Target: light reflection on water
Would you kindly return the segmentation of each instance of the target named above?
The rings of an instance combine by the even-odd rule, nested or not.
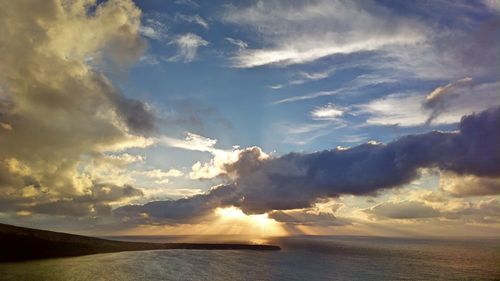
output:
[[[183,280],[492,280],[500,277],[500,246],[498,241],[451,241],[339,237],[291,237],[277,238],[268,242],[281,245],[283,250],[274,252],[242,251],[169,250],[115,253],[15,263],[0,264],[0,280]]]

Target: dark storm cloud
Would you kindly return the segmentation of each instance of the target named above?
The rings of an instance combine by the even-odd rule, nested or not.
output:
[[[435,131],[424,134],[406,136],[387,144],[368,143],[347,149],[336,149],[307,154],[299,153],[292,153],[279,157],[265,159],[261,157],[261,150],[257,148],[242,150],[239,155],[239,160],[225,167],[227,176],[234,179],[233,188],[225,187],[221,197],[212,190],[207,194],[174,201],[153,202],[142,206],[129,206],[117,209],[117,213],[127,210],[134,212],[144,212],[154,217],[175,218],[188,219],[192,216],[198,216],[202,213],[208,213],[216,207],[231,205],[237,206],[247,213],[260,213],[275,210],[285,210],[311,207],[320,198],[334,197],[344,194],[360,195],[373,194],[380,190],[401,186],[419,177],[419,168],[438,168],[444,171],[450,171],[460,175],[473,175],[483,177],[500,177],[500,106],[479,113],[463,117],[456,132],[443,132]]]
[[[132,220],[138,220],[147,219],[150,217],[163,219],[170,223],[187,223],[196,222],[205,216],[211,211],[218,207],[231,206],[235,201],[234,192],[235,188],[231,185],[223,185],[212,188],[208,193],[192,196],[192,197],[175,200],[150,202],[143,205],[129,205],[118,208],[113,213],[120,217],[126,217]],[[142,216],[142,214],[147,214],[147,217]]]
[[[147,134],[152,132],[155,128],[155,116],[145,103],[137,100],[125,97],[122,95],[117,94],[115,100],[115,104],[117,111],[125,122],[132,133],[141,134]]]

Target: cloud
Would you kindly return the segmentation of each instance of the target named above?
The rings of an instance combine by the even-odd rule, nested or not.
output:
[[[323,198],[336,197],[343,194],[360,195],[369,195],[385,189],[395,188],[411,182],[419,177],[421,168],[437,168],[443,171],[449,171],[461,175],[472,175],[482,177],[500,177],[498,145],[500,141],[500,134],[498,130],[490,130],[500,126],[500,106],[479,113],[463,117],[456,132],[441,132],[435,131],[423,134],[406,136],[387,144],[375,143],[371,142],[350,148],[327,150],[308,154],[300,153],[291,153],[278,157],[262,157],[262,151],[257,148],[239,150],[237,161],[225,164],[221,174],[233,183],[214,188],[209,193],[180,201],[154,202],[155,216],[171,218],[170,212],[178,213],[177,204],[181,204],[183,209],[193,210],[197,216],[211,212],[215,206],[235,206],[247,213],[262,213],[277,210],[287,210],[308,208]],[[411,203],[404,208],[412,210],[424,210],[427,216],[434,212]],[[148,211],[147,204],[143,206],[131,206],[117,209]],[[195,203],[201,207],[190,206]]]
[[[205,192],[201,189],[191,188],[166,188],[162,187],[154,188],[149,187],[143,190],[145,196],[140,200],[143,202],[160,200],[164,200],[165,198],[172,199],[177,199],[191,197],[195,195],[202,194]]]
[[[423,107],[432,111],[431,115],[429,117],[425,123],[429,124],[443,112],[449,103],[449,99],[453,98],[456,94],[455,90],[458,88],[461,88],[472,85],[472,78],[467,77],[462,79],[461,79],[443,86],[438,87],[426,96],[423,105]]]
[[[474,204],[475,203],[464,204],[464,205],[445,212],[443,212],[443,216],[448,219],[455,220],[459,219],[463,220],[467,222],[478,223],[500,223],[500,201],[496,198],[492,198],[488,199],[482,200]]]
[[[500,36],[495,32],[500,26],[500,20],[493,14],[488,14],[488,10],[483,8],[478,10],[486,15],[482,17],[465,16],[471,10],[467,7],[460,8],[454,13],[450,13],[450,9],[456,9],[451,2],[441,2],[436,4],[432,11],[426,7],[421,7],[419,2],[414,2],[415,8],[425,10],[428,16],[423,20],[436,22],[445,17],[450,21],[446,24],[438,24],[434,26],[425,43],[405,46],[392,46],[383,51],[381,56],[372,61],[372,67],[383,69],[391,69],[412,77],[428,80],[444,79],[451,80],[457,80],[465,76],[476,77],[492,77],[491,73],[495,73],[497,67],[495,63],[500,58],[500,54],[496,51],[500,43]],[[463,14],[465,18],[456,18],[456,13]],[[463,20],[467,18],[467,25]]]
[[[354,105],[353,108],[357,108],[354,113],[367,115],[366,122],[371,125],[397,125],[403,127],[417,126],[426,124],[435,126],[436,125],[451,124],[459,122],[462,116],[481,111],[498,103],[499,94],[497,90],[500,85],[498,82],[489,82],[473,85],[465,80],[459,83],[463,87],[453,86],[453,93],[448,90],[443,91],[445,94],[434,95],[429,101],[428,96],[418,92],[390,94],[381,98],[370,101],[364,104]],[[443,93],[437,88],[436,93]]]
[[[196,9],[200,7],[200,5],[196,2],[192,0],[176,0],[175,3],[179,5],[185,5],[190,7],[194,9]]]
[[[211,154],[215,155],[210,161],[205,163],[197,162],[192,166],[192,170],[189,175],[191,179],[211,179],[226,173],[226,166],[234,163],[239,161],[240,154],[246,151],[255,151],[256,157],[260,160],[266,159],[270,156],[265,153],[258,147],[251,147],[244,149],[240,149],[236,147],[229,151],[223,151],[221,150]]]
[[[109,182],[88,172],[96,162],[106,159],[108,153],[133,147],[142,147],[151,144],[150,135],[155,133],[155,116],[150,106],[145,103],[126,97],[115,88],[102,69],[125,69],[142,55],[146,45],[140,35],[140,11],[131,1],[123,0],[100,1],[98,5],[92,1],[72,2],[55,0],[36,3],[11,1],[0,4],[0,46],[4,53],[0,59],[0,123],[4,124],[0,130],[1,145],[0,150],[0,201],[10,203],[4,205],[4,211],[59,212],[53,205],[58,204],[69,205],[83,208],[80,214],[88,214],[91,207],[110,209],[113,200],[121,201],[129,195],[134,197],[139,193],[129,192],[121,185],[108,186],[110,194],[120,193],[120,196],[105,197],[102,193],[103,187],[96,183]]]
[[[159,20],[151,17],[147,17],[143,22],[139,28],[139,32],[141,35],[150,39],[157,40],[164,40],[168,38],[168,33],[167,35],[168,30],[167,26]]]
[[[328,69],[330,70],[319,72],[315,72],[311,73],[305,72],[299,72],[299,75],[304,78],[308,80],[320,80],[326,78],[336,70],[332,69]],[[295,81],[291,83],[294,84],[298,84],[298,81]]]
[[[442,224],[451,221],[461,222],[463,226],[465,223],[479,224],[495,224],[500,222],[500,201],[496,198],[492,198],[476,201],[468,201],[461,199],[449,199],[441,194],[437,195],[433,193],[419,191],[415,193],[420,195],[413,199],[412,196],[396,199],[394,198],[390,201],[381,203],[366,209],[361,210],[365,213],[373,220],[386,220],[390,219],[401,220],[410,220],[415,223],[422,220],[430,222],[436,222]]]
[[[223,151],[213,147],[217,143],[217,139],[212,139],[199,135],[193,133],[187,132],[184,140],[180,139],[172,138],[167,136],[163,136],[160,138],[160,142],[167,146],[189,150],[205,152],[209,152],[215,154]]]
[[[173,177],[179,177],[183,175],[184,174],[180,171],[176,169],[171,169],[167,171],[166,172],[160,169],[155,169],[151,170],[147,170],[140,173],[148,177],[153,178],[159,179]]]
[[[339,140],[342,142],[347,143],[358,143],[364,141],[368,138],[367,135],[363,134],[352,134],[350,135],[345,135],[341,136]]]
[[[496,195],[500,195],[500,178],[488,177],[479,177],[471,175],[464,175],[460,176],[452,173],[443,173],[440,178],[440,188],[454,196],[460,197],[473,196]]]
[[[169,128],[169,132],[181,132],[188,131],[201,133],[204,132],[211,132],[215,129],[232,129],[234,126],[231,121],[223,116],[218,109],[196,99],[178,98],[176,99],[168,99],[168,105],[162,112],[158,113],[160,121]]]
[[[350,81],[340,88],[334,90],[328,91],[322,91],[310,93],[304,95],[296,96],[291,97],[275,101],[273,104],[278,104],[287,103],[306,100],[313,99],[320,97],[337,95],[342,94],[355,92],[369,86],[375,86],[380,84],[393,83],[398,80],[394,77],[386,76],[382,76],[375,74],[363,74]]]
[[[299,145],[303,145],[328,134],[331,133],[332,128],[339,128],[345,126],[337,119],[334,125],[333,122],[327,121],[311,123],[284,123],[278,124],[276,130],[283,133],[283,143],[290,143]]]
[[[312,111],[311,112],[311,117],[316,120],[336,120],[344,114],[344,110],[332,104],[328,104],[326,105],[321,107],[317,107]]]
[[[372,125],[398,125],[404,127],[415,126],[424,124],[428,117],[428,114],[422,110],[421,106],[423,97],[414,93],[408,94],[391,94],[379,99],[373,100],[365,104],[355,106],[359,109],[359,113],[368,114],[368,117],[365,122]]]
[[[199,25],[208,30],[209,29],[209,25],[207,21],[199,15],[191,15],[177,14],[175,18],[178,19],[185,21],[189,23],[194,23]]]
[[[111,203],[128,203],[132,198],[144,196],[142,190],[133,187],[129,185],[118,186],[118,185],[103,183],[95,183],[89,188],[84,190],[83,194],[69,198],[53,198],[46,200],[36,200],[40,198],[24,198],[23,204],[16,206],[17,212],[25,212],[31,214],[44,214],[64,216],[88,217],[107,216],[111,214]]]
[[[177,36],[172,42],[177,45],[178,49],[178,54],[174,56],[169,59],[171,61],[182,61],[186,63],[193,61],[196,57],[198,48],[206,46],[210,43],[197,35],[192,33],[187,33],[182,35]]]
[[[161,169],[150,169],[152,170],[136,171],[130,173],[128,173],[133,175],[134,177],[134,181],[137,180],[137,177],[144,179],[148,182],[148,181],[153,180],[154,183],[161,185],[165,185],[165,184],[169,183],[171,178],[177,178],[182,176],[185,174],[181,171],[176,169],[171,169],[167,171],[165,171]]]
[[[193,151],[208,152],[214,156],[209,162],[203,163],[199,161],[192,165],[191,171],[189,174],[190,179],[210,179],[218,176],[224,172],[225,165],[232,163],[238,160],[239,153],[242,151],[237,147],[227,150],[221,149],[215,147],[217,140],[201,136],[187,131],[185,140],[164,136],[160,138],[160,143],[167,146]],[[260,154],[262,158],[268,157],[268,155],[260,151]],[[261,150],[255,146],[250,148],[247,148],[248,150],[255,149]]]
[[[379,218],[400,219],[412,219],[433,218],[438,217],[441,215],[439,211],[421,202],[415,201],[403,201],[399,202],[385,202],[365,210],[363,211],[371,215]]]
[[[234,45],[239,47],[240,50],[248,47],[248,44],[245,42],[239,39],[229,38],[231,37],[226,37],[225,40],[226,40],[230,43]]]
[[[329,91],[321,91],[317,92],[309,93],[305,95],[291,97],[278,100],[272,103],[273,105],[279,104],[292,102],[305,100],[312,99],[325,96],[330,96],[339,94],[348,90],[350,90],[346,88],[342,88],[340,89]]]
[[[491,9],[497,12],[500,12],[500,3],[498,1],[492,0],[484,0],[483,3]]]
[[[123,120],[127,125],[130,131],[131,132],[137,134],[147,134],[150,132],[154,131],[156,118],[153,112],[151,107],[145,103],[134,99],[124,97],[116,94],[113,98],[114,98],[117,112],[121,115]]]
[[[277,84],[269,86],[269,88],[274,89],[272,90],[277,90],[282,88],[285,86],[282,84]]]
[[[347,54],[357,52],[378,50],[390,45],[401,45],[414,44],[424,40],[423,28],[420,23],[391,14],[389,10],[370,2],[350,2],[321,0],[304,2],[296,1],[260,1],[250,5],[227,6],[223,16],[223,21],[256,30],[263,39],[265,47],[258,49],[243,49],[233,56],[232,60],[235,67],[247,68],[271,64],[287,65],[305,63],[336,54]]]
[[[331,1],[327,0],[301,1],[259,1],[254,3],[228,5],[222,17],[223,21],[253,32],[257,35],[251,45],[256,47],[242,49],[235,52],[230,59],[234,67],[255,67],[269,65],[284,66],[311,63],[323,58],[343,60],[341,54],[350,54],[350,62],[354,61],[369,71],[377,71],[397,73],[400,79],[441,80],[457,80],[466,76],[475,77],[479,82],[481,78],[496,79],[491,74],[497,72],[496,62],[500,59],[497,49],[500,43],[500,38],[496,32],[500,25],[497,6],[491,1],[482,1],[479,5],[459,4],[442,1],[429,5],[415,2],[397,8],[379,1]],[[298,77],[287,84],[302,83],[310,80]],[[336,94],[328,90],[322,90],[318,96]],[[471,10],[482,15],[478,17],[472,15]],[[455,17],[460,13],[463,17]],[[359,55],[360,59],[353,57]]]
[[[459,87],[464,87],[462,86],[470,85],[472,82],[472,78],[468,77],[467,77],[451,83],[450,83],[445,86],[442,86],[438,87],[426,96],[425,105],[426,106],[432,107],[436,105],[436,103],[440,102],[442,98],[446,95],[450,95],[453,90]]]
[[[321,212],[316,213],[305,210],[294,210],[290,211],[274,211],[269,214],[269,218],[273,219],[279,222],[294,225],[323,226],[342,226],[349,225],[352,223],[348,220],[343,218],[337,218],[333,213]]]
[[[336,72],[339,67],[332,67],[330,68],[322,71],[316,72],[309,72],[301,71],[296,74],[297,78],[294,79],[288,82],[289,85],[298,85],[303,84],[310,81],[315,81],[324,79],[329,77],[334,73]]]
[[[114,165],[125,165],[138,162],[144,162],[145,159],[146,158],[140,155],[133,155],[128,153],[124,153],[122,154],[114,154],[106,155],[105,158],[110,161],[114,161]]]
[[[169,223],[173,224],[180,223],[196,223],[203,219],[218,207],[230,206],[233,201],[233,186],[219,186],[212,188],[208,193],[196,195],[189,197],[176,200],[162,201],[151,202],[143,205],[128,205],[120,207],[114,210],[114,214],[118,217],[127,220],[131,220],[141,222],[144,220],[158,220],[164,223]]]
[[[203,163],[203,164],[199,161],[192,165],[191,171],[189,174],[190,179],[211,179],[216,177],[220,175],[223,171],[224,170],[220,167],[226,162],[217,161],[221,158],[217,158],[217,160],[214,158],[208,163]]]

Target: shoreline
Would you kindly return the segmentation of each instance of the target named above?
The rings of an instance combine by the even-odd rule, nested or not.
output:
[[[131,251],[184,249],[191,250],[241,250],[264,251],[277,251],[281,250],[280,246],[261,244],[219,243],[160,243],[142,242],[120,241],[79,235],[27,228],[4,224],[0,224],[0,243],[2,250],[0,253],[0,262],[11,262],[50,258],[79,256],[104,253]]]

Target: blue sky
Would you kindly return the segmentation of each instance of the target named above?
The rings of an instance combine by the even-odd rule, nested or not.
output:
[[[211,223],[236,223],[222,220],[224,212],[235,215],[249,229],[261,214],[274,225],[274,230],[285,228],[291,233],[331,234],[424,235],[410,228],[416,225],[443,235],[458,228],[471,235],[490,234],[499,229],[498,207],[499,171],[478,152],[464,164],[454,158],[439,157],[423,161],[406,172],[391,174],[391,181],[382,179],[387,171],[400,168],[399,156],[390,161],[374,152],[356,163],[343,156],[381,149],[390,154],[393,148],[409,160],[431,155],[420,142],[422,152],[405,142],[410,139],[426,139],[442,132],[442,138],[471,137],[462,118],[472,114],[496,114],[490,109],[500,105],[499,57],[500,38],[499,1],[347,1],[325,0],[303,1],[272,1],[116,0],[67,3],[62,0],[54,0],[37,7],[33,15],[26,13],[25,3],[5,4],[3,47],[9,55],[2,59],[0,82],[0,137],[5,138],[0,176],[5,175],[5,184],[0,180],[0,199],[6,202],[0,216],[9,222],[76,229],[82,220],[97,231],[127,231],[141,233],[146,227],[162,226],[157,231],[195,232]],[[498,135],[494,127],[483,127],[479,115],[470,118],[493,137],[480,146],[487,150]],[[225,187],[237,190],[239,200],[212,194],[226,192]],[[354,179],[336,187],[343,168]],[[295,195],[293,177],[304,181]],[[161,212],[147,204],[157,200],[162,207]],[[322,187],[328,175],[336,175],[326,188]],[[180,212],[179,202],[191,206],[186,212]],[[450,226],[447,231],[438,227],[442,222]],[[491,154],[499,157],[494,144]],[[370,172],[381,176],[372,180]],[[289,206],[278,199],[287,198]]]
[[[471,87],[487,86],[497,89],[495,67],[486,65],[484,70],[474,62],[462,62],[468,51],[481,58],[482,50],[460,50],[461,46],[438,46],[450,42],[474,37],[479,29],[497,19],[495,6],[481,1],[467,3],[433,2],[396,4],[382,1],[362,4],[350,3],[333,3],[328,1],[293,3],[282,3],[278,1],[229,3],[224,1],[193,4],[159,1],[135,1],[143,13],[142,34],[148,41],[148,50],[127,75],[117,78],[117,83],[127,95],[149,102],[161,116],[185,119],[196,119],[172,126],[168,123],[159,126],[166,135],[182,138],[190,132],[217,140],[217,147],[228,149],[235,145],[243,147],[258,146],[265,151],[281,154],[293,151],[310,152],[342,146],[352,146],[372,140],[387,142],[404,135],[432,130],[453,130],[462,115],[487,108],[498,95],[489,92],[469,105],[470,100],[463,98],[447,108],[441,118],[430,124],[424,123],[430,111],[421,110],[418,103],[436,88],[470,76],[473,80]],[[332,51],[302,62],[282,61],[271,62],[260,65],[239,65],[238,56],[255,51],[286,50],[285,43],[300,50],[295,59],[300,61],[308,50],[320,52],[322,40],[326,32],[333,32],[331,43],[339,45],[362,42],[365,36],[373,32],[380,32],[372,39],[388,36],[400,36],[401,43],[391,44],[391,38],[380,39],[379,46],[364,46],[339,53]],[[194,36],[193,47],[181,47],[174,42],[187,34]],[[365,24],[354,18],[345,18],[341,10],[353,9],[359,5],[359,11],[352,15],[366,18]],[[321,117],[313,116],[314,111],[323,112],[329,108],[337,110]],[[181,54],[192,48],[193,56],[188,58]],[[490,31],[489,35],[494,42],[498,42],[498,35]],[[350,28],[368,28],[373,21],[374,29],[346,30]],[[345,33],[353,33],[351,42],[344,38]],[[404,26],[393,30],[382,29],[394,25]],[[183,112],[188,107],[197,113]],[[342,26],[340,31],[336,31],[335,23]],[[314,10],[324,8],[324,15]],[[485,44],[482,48],[495,48]],[[292,99],[313,96],[307,99]],[[183,150],[182,154],[192,154]]]

